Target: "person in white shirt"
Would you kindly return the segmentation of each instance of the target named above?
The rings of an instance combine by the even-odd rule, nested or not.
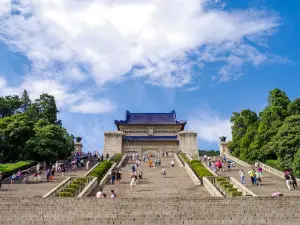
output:
[[[205,153],[204,155],[204,161],[208,160],[207,159],[207,157]]]
[[[116,200],[114,199],[118,196],[114,193],[114,190],[111,190],[111,199],[114,200]]]
[[[103,198],[103,189],[101,188],[96,194],[96,198]]]
[[[246,183],[245,179],[245,175],[243,171],[244,170],[240,170],[239,172],[241,181],[241,183],[245,185]]]
[[[174,167],[174,161],[172,161],[171,164],[172,167]]]
[[[86,170],[90,169],[89,168],[90,161],[88,160],[86,163]]]

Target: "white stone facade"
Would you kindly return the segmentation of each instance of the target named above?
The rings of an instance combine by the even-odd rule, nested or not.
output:
[[[150,152],[157,155],[161,155],[162,152],[173,152],[178,153],[180,150],[189,154],[192,155],[198,154],[197,137],[197,133],[190,131],[181,131],[182,128],[181,125],[150,125],[152,126],[144,125],[132,126],[120,125],[120,131],[105,132],[104,137],[105,137],[104,144],[104,154],[108,153],[112,155],[116,153],[137,152],[141,155],[146,154]],[[130,141],[122,139],[125,136],[129,137],[132,136],[159,136],[166,136],[177,136],[177,140],[165,141]]]

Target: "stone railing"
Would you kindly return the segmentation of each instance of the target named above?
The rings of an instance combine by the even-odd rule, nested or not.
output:
[[[182,162],[176,153],[175,155],[174,153],[174,157],[179,166],[179,167],[183,167],[183,163]]]
[[[284,174],[283,172],[278,170],[263,163],[259,162],[259,164],[263,170],[267,171],[279,177],[284,178]],[[300,179],[298,178],[296,178],[299,183],[300,181]]]
[[[126,153],[122,158],[118,165],[117,164],[117,168],[121,168],[126,160],[128,155],[128,153]]]
[[[230,183],[236,188],[243,193],[243,196],[249,196],[249,195],[254,197],[258,196],[255,194],[245,186],[235,179],[236,178],[230,177]]]
[[[228,154],[225,154],[226,158],[230,159],[235,162],[245,167],[251,167],[251,165],[235,157]]]
[[[201,181],[198,177],[186,162],[185,164],[184,162],[185,168],[187,172],[190,176],[192,180],[193,180],[196,185],[201,185]]]
[[[77,197],[79,198],[88,196],[97,185],[97,179],[99,178],[95,177],[88,183],[88,184],[79,194]]]
[[[212,197],[225,197],[222,194],[215,186],[207,177],[203,177],[203,184],[209,193],[210,193]]]
[[[89,176],[94,169],[101,163],[99,162],[95,164],[88,172],[83,175],[83,177],[85,177]]]
[[[52,197],[56,197],[60,191],[68,186],[75,178],[73,177],[67,177],[66,179],[50,191],[43,196],[43,198]]]
[[[111,171],[117,167],[117,165],[118,164],[114,163],[113,164],[111,167],[99,183],[98,182],[98,178],[95,179],[95,178],[90,181],[90,182],[82,191],[77,197],[80,198],[89,196],[97,186],[101,187],[105,184],[106,184],[110,175]]]
[[[209,172],[215,176],[219,176],[217,173],[213,172],[213,170],[208,166],[206,162],[202,162],[202,164]]]
[[[186,155],[189,160],[193,160],[193,158],[188,154],[186,154]]]

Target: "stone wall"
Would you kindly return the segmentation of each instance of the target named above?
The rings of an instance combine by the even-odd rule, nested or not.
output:
[[[122,153],[122,141],[124,134],[123,132],[119,131],[115,131],[113,132],[105,132],[104,135],[104,147],[103,154],[106,155],[107,153],[112,156],[113,154],[118,153]]]
[[[152,152],[161,155],[162,152],[173,152],[178,153],[179,151],[179,146],[178,142],[166,142],[168,141],[162,142],[125,142],[127,141],[123,142],[123,152],[127,152],[125,153],[132,152],[138,152],[140,156],[146,153]]]
[[[199,154],[198,153],[197,137],[197,133],[196,132],[188,131],[182,131],[178,133],[179,145],[179,150],[183,151],[181,152],[185,152],[191,156]]]
[[[180,132],[181,128],[181,126],[169,126],[165,125],[157,126],[126,126],[122,125],[124,126],[120,126],[120,130],[127,136],[177,136],[177,133]]]

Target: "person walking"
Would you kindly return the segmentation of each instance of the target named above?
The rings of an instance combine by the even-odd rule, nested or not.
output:
[[[241,182],[243,185],[246,185],[245,176],[244,171],[242,170],[239,171]]]
[[[133,185],[136,185],[136,176],[133,172],[131,176],[130,175],[131,180],[130,185],[132,189]]]
[[[290,175],[286,172],[284,175],[284,177],[286,181],[287,188],[291,191],[290,182],[291,182],[290,179]]]
[[[115,190],[111,190],[111,199],[114,200],[115,200],[115,199],[117,196],[114,191]]]
[[[119,169],[116,174],[116,184],[120,184],[121,178],[121,169]]]
[[[164,167],[162,167],[162,171],[161,172],[164,178],[166,175],[166,168]]]
[[[171,162],[171,166],[174,167],[175,165],[174,161],[172,160]]]
[[[89,159],[86,163],[86,170],[89,170],[89,166],[90,162]]]
[[[111,184],[115,184],[116,177],[116,173],[115,170],[112,170],[111,175]]]
[[[291,180],[292,187],[293,185],[294,190],[298,190],[296,178],[291,172],[290,176]]]

